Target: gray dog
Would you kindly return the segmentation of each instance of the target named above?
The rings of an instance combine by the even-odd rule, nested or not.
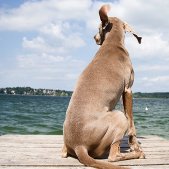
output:
[[[131,89],[134,79],[134,73],[128,53],[124,45],[125,31],[131,32],[137,39],[140,44],[141,42],[141,37],[138,37],[128,24],[115,17],[108,17],[107,13],[110,7],[107,5],[103,5],[99,11],[100,18],[102,22],[99,29],[99,33],[94,37],[97,44],[101,45],[93,60],[82,73],[78,81],[67,110],[64,125],[64,146],[62,152],[62,157],[66,157],[70,155],[78,158],[80,162],[87,166],[104,169],[117,169],[125,167],[115,166],[110,163],[109,162],[130,159],[144,158],[144,154],[139,145],[136,138],[136,132],[133,119],[132,104],[132,93]],[[129,144],[132,151],[128,153],[120,153],[120,142],[127,131],[129,136]],[[123,97],[124,113],[114,109],[121,96]],[[102,157],[108,150],[109,152],[108,162],[103,162],[103,161],[93,159]]]

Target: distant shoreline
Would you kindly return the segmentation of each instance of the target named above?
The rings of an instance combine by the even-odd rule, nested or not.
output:
[[[45,89],[39,88],[41,89],[36,89],[29,87],[7,87],[5,88],[0,88],[0,95],[11,95],[28,96],[49,96],[66,97],[71,97],[73,92],[74,91],[59,90],[58,88],[57,90],[51,89]],[[136,92],[134,93],[133,94],[133,98],[169,98],[169,92],[158,92],[146,93]]]
[[[137,93],[133,93],[133,97],[136,98],[169,98],[169,92],[159,92],[147,93],[135,92]]]
[[[72,91],[61,90],[47,89],[41,89],[43,88],[36,89],[29,87],[8,87],[4,88],[0,88],[0,94],[3,95],[16,95],[31,96],[63,96],[61,97],[66,96],[70,96],[72,95]]]
[[[48,95],[31,95],[17,94],[0,94],[0,96],[23,96],[28,97],[26,96],[30,97],[28,96],[33,97],[39,97],[37,96],[44,97],[72,97],[70,96],[62,96]]]

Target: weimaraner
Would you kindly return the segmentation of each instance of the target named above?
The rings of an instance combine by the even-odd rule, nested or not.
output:
[[[70,101],[66,114],[64,125],[64,145],[62,151],[62,157],[73,156],[78,158],[80,162],[87,166],[103,169],[115,169],[126,168],[124,167],[116,166],[110,163],[111,162],[115,161],[140,158],[144,158],[144,154],[136,138],[136,132],[133,119],[132,104],[132,93],[131,89],[134,79],[134,73],[128,53],[124,45],[125,32],[131,32],[137,39],[139,43],[141,43],[141,39],[131,28],[128,24],[115,17],[108,17],[107,13],[110,7],[105,5],[100,8],[99,12],[101,23],[98,34],[94,37],[97,44],[101,45],[93,60],[87,67],[80,76]],[[120,153],[120,142],[127,131],[129,136],[129,144],[132,152],[124,153]],[[121,96],[123,97],[124,113],[114,109]],[[108,163],[101,160],[96,160],[93,158],[99,158],[103,156],[109,150]]]

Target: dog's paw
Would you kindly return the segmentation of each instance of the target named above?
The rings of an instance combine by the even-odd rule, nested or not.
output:
[[[68,157],[67,154],[63,154],[63,152],[61,156],[63,158],[67,158]]]
[[[135,144],[129,144],[130,148],[130,151],[136,151],[137,152],[142,151],[142,150],[141,146],[137,143],[133,143]]]
[[[146,157],[143,151],[142,152],[141,150],[139,159],[145,159]]]
[[[141,146],[137,140],[138,139],[134,136],[129,136],[129,142],[128,142],[130,149],[131,153],[133,151],[139,152],[142,152],[143,151],[141,147]]]
[[[108,157],[108,161],[111,162],[122,161],[120,160],[124,157],[123,156],[122,154],[118,154],[118,155],[112,157],[110,156]]]
[[[67,149],[65,145],[64,145],[61,152],[61,157],[63,158],[67,158],[68,156]]]

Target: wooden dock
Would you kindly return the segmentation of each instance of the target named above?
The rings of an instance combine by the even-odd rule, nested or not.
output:
[[[54,169],[58,168],[63,169],[92,169],[83,165],[76,159],[70,157],[66,159],[60,158],[60,154],[63,143],[63,136],[59,135],[4,135],[0,137],[0,169]],[[123,161],[113,163],[122,166],[128,166],[134,169],[169,169],[169,141],[157,136],[146,136],[144,137],[139,137],[138,139],[146,155],[146,159],[140,159]],[[121,146],[123,151],[129,150],[126,137],[123,141]],[[106,159],[100,159],[103,160],[108,160]]]

